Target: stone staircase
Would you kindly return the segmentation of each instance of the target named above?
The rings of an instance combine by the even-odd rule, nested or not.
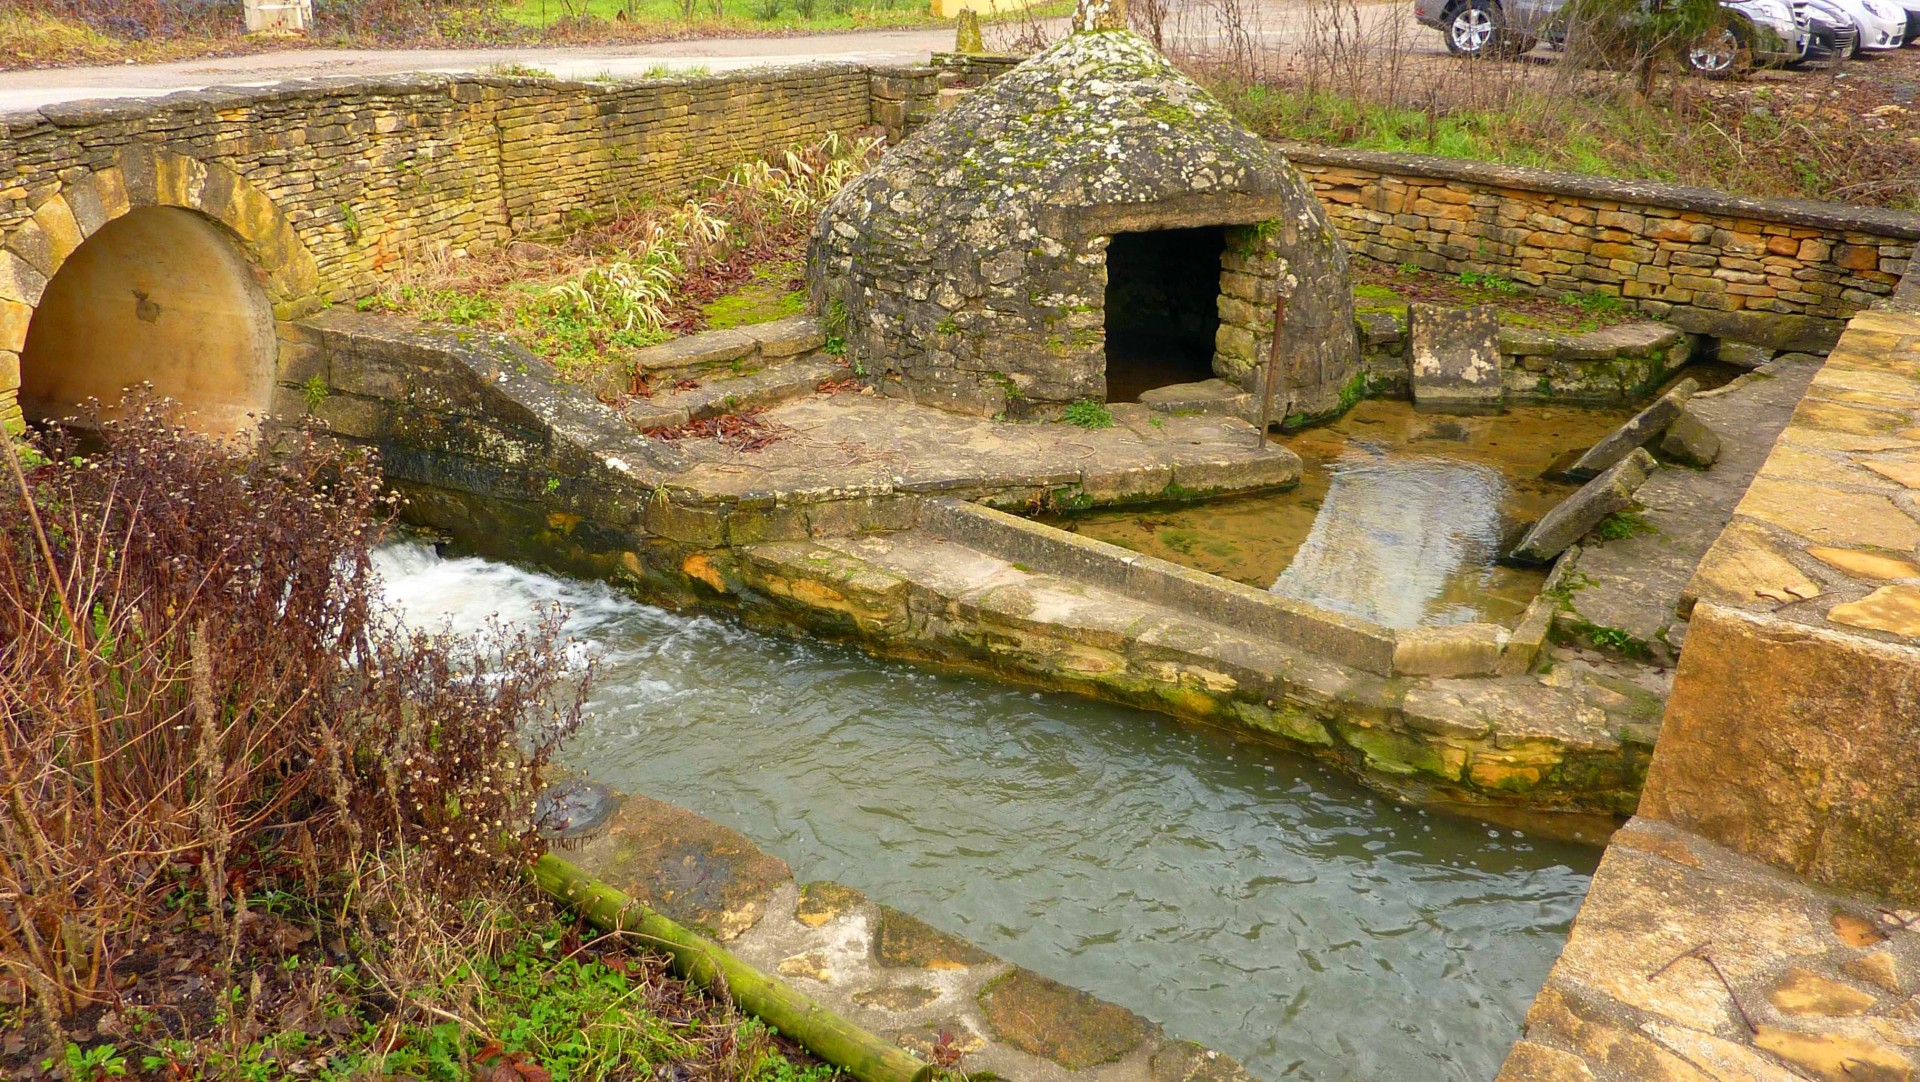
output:
[[[844,368],[836,358],[821,352],[827,338],[816,320],[805,315],[771,322],[691,334],[641,351],[634,356],[634,369],[651,393],[634,396],[631,386],[608,390],[624,400],[619,408],[624,419],[641,431],[672,428],[733,413],[766,408],[816,393],[821,384],[844,376]]]

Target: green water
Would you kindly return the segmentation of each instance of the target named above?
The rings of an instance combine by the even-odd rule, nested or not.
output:
[[[1501,566],[1497,561],[1523,527],[1538,519],[1577,487],[1541,479],[1556,457],[1589,447],[1625,419],[1625,412],[1524,405],[1499,415],[1459,416],[1416,412],[1407,402],[1369,399],[1332,424],[1276,440],[1299,453],[1305,466],[1299,486],[1288,491],[1175,507],[1103,511],[1055,519],[1055,526],[1392,627],[1405,627],[1480,620],[1511,623],[1545,580],[1543,572]]]
[[[571,631],[602,663],[591,719],[565,757],[600,780],[680,804],[737,828],[789,862],[800,879],[837,879],[1040,972],[1129,1007],[1182,1036],[1238,1057],[1261,1079],[1484,1080],[1492,1078],[1562,942],[1588,882],[1598,851],[1394,804],[1305,759],[1149,714],[876,660],[848,648],[775,639],[713,619],[685,617],[637,604],[606,589],[475,559],[441,560],[420,546],[394,546],[380,555],[391,595],[418,620],[474,628],[495,612],[518,618],[544,600],[572,607]]]

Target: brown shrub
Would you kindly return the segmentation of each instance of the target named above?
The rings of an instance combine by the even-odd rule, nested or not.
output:
[[[463,638],[404,630],[383,612],[369,554],[384,525],[376,463],[308,438],[283,457],[239,456],[168,423],[159,404],[142,401],[102,429],[103,449],[87,457],[57,438],[30,464],[0,438],[0,600],[0,975],[55,1033],[62,1016],[115,997],[107,975],[164,912],[163,898],[202,904],[212,932],[238,946],[250,894],[288,889],[352,922],[357,874],[371,865],[409,867],[408,880],[449,897],[482,895],[511,878],[542,846],[530,820],[538,778],[558,742],[577,724],[585,680],[569,677],[555,618],[533,631]]]

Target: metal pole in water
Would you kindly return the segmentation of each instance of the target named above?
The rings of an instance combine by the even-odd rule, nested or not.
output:
[[[1279,369],[1281,332],[1284,325],[1288,296],[1282,291],[1276,295],[1272,337],[1263,380],[1260,419],[1257,432],[1257,446],[1264,446],[1270,425],[1275,380]]]

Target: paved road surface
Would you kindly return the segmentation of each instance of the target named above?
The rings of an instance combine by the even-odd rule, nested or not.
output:
[[[715,71],[813,61],[872,63],[923,63],[932,52],[952,47],[952,30],[934,28],[757,38],[731,38],[583,47],[530,46],[494,49],[367,50],[359,49],[306,49],[139,65],[135,64],[0,72],[0,112],[26,110],[54,102],[113,97],[147,97],[217,85],[262,85],[290,79],[344,75],[375,75],[417,72],[471,73],[510,63],[540,68],[562,77],[634,76],[663,65],[675,69],[701,67]],[[1438,34],[1412,25],[1409,0],[1361,0],[1362,17],[1377,28],[1390,28],[1397,47],[1424,54],[1439,49]],[[1309,7],[1298,0],[1261,0],[1254,33],[1264,47],[1281,46],[1308,36]],[[1212,15],[1190,0],[1183,11],[1175,11],[1186,37],[1211,35]]]

